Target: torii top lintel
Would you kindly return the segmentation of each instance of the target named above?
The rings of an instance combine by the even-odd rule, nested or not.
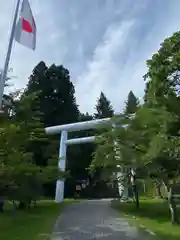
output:
[[[104,124],[111,120],[111,118],[103,118],[105,119],[100,119],[88,121],[73,123],[62,125],[60,125],[48,127],[45,128],[45,132],[48,134],[57,134],[63,131],[71,132],[76,131],[91,129],[97,128],[100,124]]]

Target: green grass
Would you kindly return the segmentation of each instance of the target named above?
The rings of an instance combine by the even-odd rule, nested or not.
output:
[[[62,204],[58,204],[51,200],[44,200],[37,202],[37,207],[29,210],[23,211],[19,211],[13,212],[11,204],[6,204],[4,213],[0,213],[0,239],[5,240],[45,240],[49,239],[51,232],[57,218],[60,213],[62,208],[66,205],[72,202],[72,200],[66,201]]]
[[[158,239],[171,240],[180,240],[180,225],[172,225],[170,219],[169,208],[168,210],[167,202],[159,200],[141,200],[140,203],[140,209],[138,210],[136,209],[134,204],[132,203],[121,203],[118,201],[114,201],[112,202],[112,206],[120,212],[121,216],[125,217],[125,218],[129,219],[130,223],[137,225],[135,226],[140,226],[142,225],[149,229],[157,234],[158,238]],[[179,217],[180,215],[180,206],[178,206]]]

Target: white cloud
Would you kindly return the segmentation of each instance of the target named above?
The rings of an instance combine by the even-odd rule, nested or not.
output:
[[[105,33],[103,41],[100,45],[98,45],[94,52],[93,59],[88,63],[85,71],[78,77],[77,81],[76,94],[78,103],[80,103],[81,110],[85,112],[87,109],[93,112],[96,101],[101,91],[105,92],[108,97],[112,98],[112,96],[116,94],[115,89],[118,90],[119,85],[118,83],[118,79],[121,73],[121,69],[116,60],[118,53],[119,55],[125,44],[130,31],[135,22],[130,21],[120,23],[116,24],[110,26]]]

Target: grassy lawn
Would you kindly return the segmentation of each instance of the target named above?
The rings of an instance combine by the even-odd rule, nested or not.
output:
[[[112,203],[112,207],[113,207],[119,211],[121,216],[122,216],[129,219],[130,223],[134,224],[138,226],[142,225],[154,232],[160,237],[157,239],[174,240],[179,240],[180,238],[180,224],[179,226],[175,226],[171,224],[169,211],[167,207],[167,202],[166,202],[159,200],[141,200],[140,205],[140,209],[136,211],[135,205],[132,203],[121,203],[117,201],[113,201]],[[180,206],[178,206],[179,216],[180,218]]]
[[[0,239],[5,240],[46,240],[48,239],[57,218],[61,210],[65,205],[70,204],[73,200],[68,200],[61,204],[58,204],[51,200],[44,200],[37,202],[37,208],[24,211],[20,211],[12,212],[12,207],[10,204],[6,204],[4,213],[0,213]]]

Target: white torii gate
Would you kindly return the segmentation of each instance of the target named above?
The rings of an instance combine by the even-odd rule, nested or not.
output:
[[[110,118],[106,118],[102,119],[88,121],[68,124],[55,126],[45,128],[45,132],[48,134],[57,134],[61,133],[60,143],[59,154],[59,159],[58,166],[61,171],[65,171],[66,163],[66,156],[67,146],[69,145],[83,143],[94,142],[95,138],[95,136],[86,137],[82,138],[68,139],[68,132],[70,132],[84,130],[97,128],[100,124],[104,124],[111,120]],[[56,186],[55,201],[59,203],[64,201],[64,181],[62,180],[57,180]]]

